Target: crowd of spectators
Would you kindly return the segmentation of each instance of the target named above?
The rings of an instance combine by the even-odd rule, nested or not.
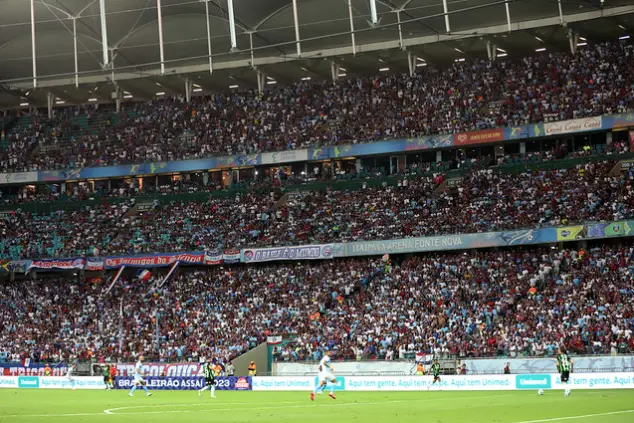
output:
[[[147,282],[124,278],[108,293],[109,280],[81,282],[74,280],[48,279],[10,282],[0,285],[0,355],[16,360],[29,355],[50,360],[75,358],[132,361],[137,354],[178,361],[214,356],[225,362],[267,339],[268,335],[283,335],[291,343],[277,347],[274,353],[276,360],[318,360],[324,348],[332,349],[336,359],[386,358],[399,359],[412,352],[459,356],[551,356],[562,343],[573,353],[624,353],[634,351],[634,283],[634,248],[629,244],[574,249],[532,248],[428,254],[394,258],[394,262],[368,258],[249,266],[215,267],[183,271],[161,287],[153,288],[158,279]],[[159,331],[158,348],[155,332],[157,310]]]
[[[160,99],[144,103],[126,103],[123,112],[115,116],[108,110],[55,110],[54,122],[38,119],[35,125],[20,127],[20,131],[8,134],[9,148],[0,158],[0,171],[71,168],[210,157],[216,155],[284,150],[317,146],[450,133],[625,112],[634,108],[634,79],[631,64],[634,47],[628,40],[584,46],[574,55],[563,53],[543,53],[521,59],[489,61],[477,59],[455,63],[446,70],[430,66],[420,68],[414,76],[383,73],[377,76],[343,79],[337,82],[300,81],[289,86],[276,86],[260,94],[254,91],[238,91],[194,98],[188,103],[181,98]],[[39,152],[32,160],[22,147],[40,146]],[[86,115],[86,126],[73,123],[77,113]],[[50,130],[41,130],[42,124]]]
[[[109,203],[74,211],[59,211],[48,214],[34,214],[19,211],[3,215],[0,221],[0,258],[29,258],[92,255],[96,249],[101,255],[189,251],[387,239],[553,226],[596,221],[616,221],[634,217],[633,171],[612,177],[613,160],[581,164],[567,169],[532,171],[516,174],[507,174],[489,169],[475,170],[450,187],[444,187],[441,179],[424,176],[403,177],[397,184],[342,190],[309,191],[281,198],[273,191],[241,193],[227,197],[210,196],[206,201],[173,202],[142,211],[132,210],[134,202]]]

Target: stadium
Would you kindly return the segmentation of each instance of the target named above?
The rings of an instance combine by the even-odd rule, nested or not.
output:
[[[135,421],[270,421],[524,423],[558,422],[625,423],[634,420],[634,83],[634,1],[625,0],[0,0],[0,423]]]

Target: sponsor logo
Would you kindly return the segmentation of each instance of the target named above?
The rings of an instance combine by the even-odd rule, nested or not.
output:
[[[19,377],[18,378],[18,387],[21,388],[39,388],[39,377],[31,376],[21,376]]]
[[[331,257],[333,253],[332,250],[332,248],[328,245],[327,245],[322,248],[322,255],[325,257]]]
[[[248,390],[250,389],[250,385],[247,379],[243,377],[239,377],[235,384],[235,388],[238,390]]]
[[[571,234],[572,233],[568,230],[563,229],[562,231],[561,229],[561,236],[564,237],[569,237]]]
[[[516,389],[549,389],[552,387],[551,376],[552,375],[546,374],[538,375],[539,374],[534,375],[516,375]]]

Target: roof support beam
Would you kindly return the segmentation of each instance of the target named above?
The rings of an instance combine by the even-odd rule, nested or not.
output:
[[[444,20],[445,18],[446,33],[449,34],[451,33],[451,30],[449,18],[449,14],[447,0],[443,0]]]
[[[102,65],[105,70],[108,67],[109,63],[108,41],[107,30],[106,12],[105,5],[105,0],[99,0],[100,10],[101,37],[102,39],[102,51],[103,63]]]
[[[79,77],[78,60],[77,37],[77,33],[76,20],[78,20],[74,17],[72,18],[73,30],[73,37],[74,59],[75,81],[75,87],[79,89]]]
[[[233,0],[227,0],[228,8],[228,14],[230,31],[231,49],[232,52],[237,50],[237,42],[236,35],[235,20],[233,2]]]
[[[348,0],[348,8],[349,14],[350,28],[351,40],[352,50],[352,54],[355,55],[356,53],[356,43],[355,36],[354,23],[352,11],[352,0]]]
[[[30,0],[30,6],[31,28],[31,33],[32,55],[32,66],[33,88],[37,88],[37,58],[36,54],[35,33],[35,9],[34,0]]]
[[[376,25],[378,23],[378,19],[376,5],[376,0],[369,0],[370,2],[371,22],[372,25]]]
[[[507,0],[505,4],[505,9],[507,21],[508,29],[509,34],[511,31],[512,33],[512,23],[510,11],[509,1]]]
[[[163,37],[162,14],[162,9],[161,0],[156,0],[157,4],[158,26],[159,44],[160,62],[161,74],[165,74],[165,67],[164,46]]]
[[[296,42],[297,56],[298,58],[301,57],[301,44],[300,39],[299,24],[298,17],[297,0],[292,0],[293,12],[294,26]]]
[[[209,73],[213,75],[213,69],[211,41],[210,21],[209,10],[209,0],[206,0],[205,3],[206,26],[207,35],[208,57],[209,55],[208,61],[209,59]]]
[[[508,28],[507,24],[498,25],[461,31],[450,34],[442,34],[403,39],[403,48],[451,41],[457,39],[478,38],[507,33]],[[304,52],[305,56],[325,58],[338,57],[360,53],[401,48],[398,39],[388,41],[351,46],[347,46]],[[224,61],[215,63],[214,70],[235,69],[289,62],[298,60],[296,56],[271,55],[256,57],[253,62],[249,58]],[[631,13],[631,6],[622,6],[567,15],[564,16],[567,24],[601,18],[613,18],[624,14]],[[540,28],[558,27],[560,23],[558,15],[553,17],[512,23],[512,31],[523,31]],[[131,67],[116,70],[116,80],[137,79],[160,75],[160,70],[152,67],[152,64],[145,64],[143,73]],[[206,60],[202,58],[201,63],[191,65],[167,67],[165,73],[185,75],[183,74],[208,72],[209,68]],[[93,84],[112,80],[112,74],[103,72],[82,72],[80,76],[80,84]],[[60,75],[55,78],[51,77],[38,81],[40,87],[48,87],[74,84],[74,78],[64,75]],[[27,78],[0,81],[15,89],[31,89],[32,85]]]

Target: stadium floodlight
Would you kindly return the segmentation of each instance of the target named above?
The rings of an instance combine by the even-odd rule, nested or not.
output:
[[[630,38],[630,35],[623,35],[625,36],[621,36],[620,35],[619,40],[625,40]]]
[[[229,88],[232,89],[236,89],[240,86],[236,84],[232,84],[234,85],[230,85]]]
[[[23,107],[28,107],[29,105],[29,103],[20,103],[20,106]]]
[[[227,0],[228,7],[228,11],[229,23],[231,46],[231,51],[237,50],[236,30],[235,27],[235,20],[233,4],[233,0]]]
[[[536,52],[541,52],[546,51],[546,48],[544,47],[539,48],[535,49]]]
[[[105,0],[99,0],[100,12],[100,21],[101,29],[102,47],[103,65],[104,69],[109,63],[108,44],[107,30],[106,13],[105,4]]]
[[[158,92],[157,91],[156,96],[164,96],[165,94],[165,92]]]
[[[384,68],[380,68],[379,71],[382,72],[388,72],[390,70],[389,67],[382,67]]]
[[[89,98],[88,101],[91,102],[96,102],[99,100],[96,98]]]
[[[579,42],[581,43],[577,43],[577,47],[586,46],[587,46],[587,42]]]
[[[497,55],[498,59],[500,57],[506,57],[509,55],[506,53],[501,53]]]
[[[371,21],[372,25],[376,25],[378,22],[377,10],[376,5],[376,0],[370,0],[370,1]]]

